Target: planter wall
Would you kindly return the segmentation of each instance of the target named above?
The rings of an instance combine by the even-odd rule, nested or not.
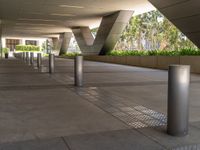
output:
[[[191,67],[191,72],[194,73],[200,73],[200,56],[181,56],[180,59],[180,64],[186,65],[190,65]]]
[[[143,67],[152,68],[156,68],[157,66],[157,57],[155,56],[140,56],[140,65],[139,66]]]
[[[157,56],[157,67],[155,68],[162,69],[168,69],[168,66],[171,64],[180,64],[180,57],[178,56]]]
[[[140,66],[140,56],[126,56],[126,65],[136,66]]]
[[[118,64],[135,66],[151,68],[162,69],[168,69],[168,66],[171,64],[175,64],[190,65],[191,67],[191,72],[194,73],[200,73],[200,56],[85,56],[84,59],[89,60],[103,62],[113,63]]]

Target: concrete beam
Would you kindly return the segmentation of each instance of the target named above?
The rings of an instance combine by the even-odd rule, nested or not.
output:
[[[66,33],[62,33],[60,36],[60,50],[59,55],[65,54],[67,51],[69,47],[70,41],[72,37],[72,32],[64,32]]]
[[[90,27],[83,27],[73,28],[72,30],[79,46],[83,54],[88,55],[97,54],[104,55],[108,52],[114,48],[121,35],[121,34],[127,25],[129,21],[133,14],[133,11],[125,10],[121,10],[123,11],[119,11],[110,15],[104,16],[100,25],[96,38],[93,37],[89,28]]]

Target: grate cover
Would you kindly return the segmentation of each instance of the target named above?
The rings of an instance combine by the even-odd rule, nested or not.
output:
[[[170,149],[171,150],[200,150],[200,145],[199,144],[195,144],[193,145],[189,145],[177,147]]]
[[[135,105],[130,105],[124,104],[124,99],[119,97],[106,95],[106,99],[104,94],[99,94],[98,92],[98,88],[94,87],[90,88],[86,88],[78,90],[75,90],[76,93],[82,97],[95,105],[105,111],[116,117],[128,125],[133,128],[142,128],[149,127],[162,126],[166,125],[167,119],[167,117],[163,114],[147,108],[141,105],[133,104]]]

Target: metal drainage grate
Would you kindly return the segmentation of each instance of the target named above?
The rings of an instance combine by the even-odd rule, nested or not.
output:
[[[193,145],[189,145],[177,147],[170,149],[171,150],[200,150],[200,145],[199,144],[195,144]]]
[[[149,126],[139,121],[138,122],[134,122],[127,124],[130,126],[137,129],[138,128],[144,128]]]
[[[98,93],[97,88],[93,87],[91,88],[86,88],[74,91],[79,95],[83,97],[87,100],[100,108],[105,111],[112,114],[114,116],[125,123],[133,128],[142,128],[149,127],[162,126],[166,125],[167,119],[167,117],[163,114],[147,108],[143,106],[135,104],[136,105],[127,106],[127,105],[123,103],[123,98],[118,97],[114,96],[107,96],[105,100],[105,95],[101,94]]]

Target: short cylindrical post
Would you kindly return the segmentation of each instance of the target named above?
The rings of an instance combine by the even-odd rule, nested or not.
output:
[[[76,56],[74,62],[74,76],[75,86],[83,86],[83,56]]]
[[[26,52],[26,63],[30,64],[28,63],[30,63],[29,58],[30,60],[29,52]]]
[[[33,65],[34,65],[34,53],[32,51],[30,54],[30,64]]]
[[[188,133],[189,113],[189,95],[190,75],[190,66],[184,65],[171,65],[169,66],[168,79],[168,116],[167,129],[167,133],[173,136],[186,136]]]
[[[21,60],[23,60],[23,51],[21,54]]]
[[[27,60],[26,59],[26,54],[27,53],[23,52],[23,61]]]
[[[53,73],[55,68],[55,58],[54,54],[49,54],[49,73]]]
[[[41,68],[42,60],[42,58],[41,53],[37,53],[37,67],[40,68]]]

